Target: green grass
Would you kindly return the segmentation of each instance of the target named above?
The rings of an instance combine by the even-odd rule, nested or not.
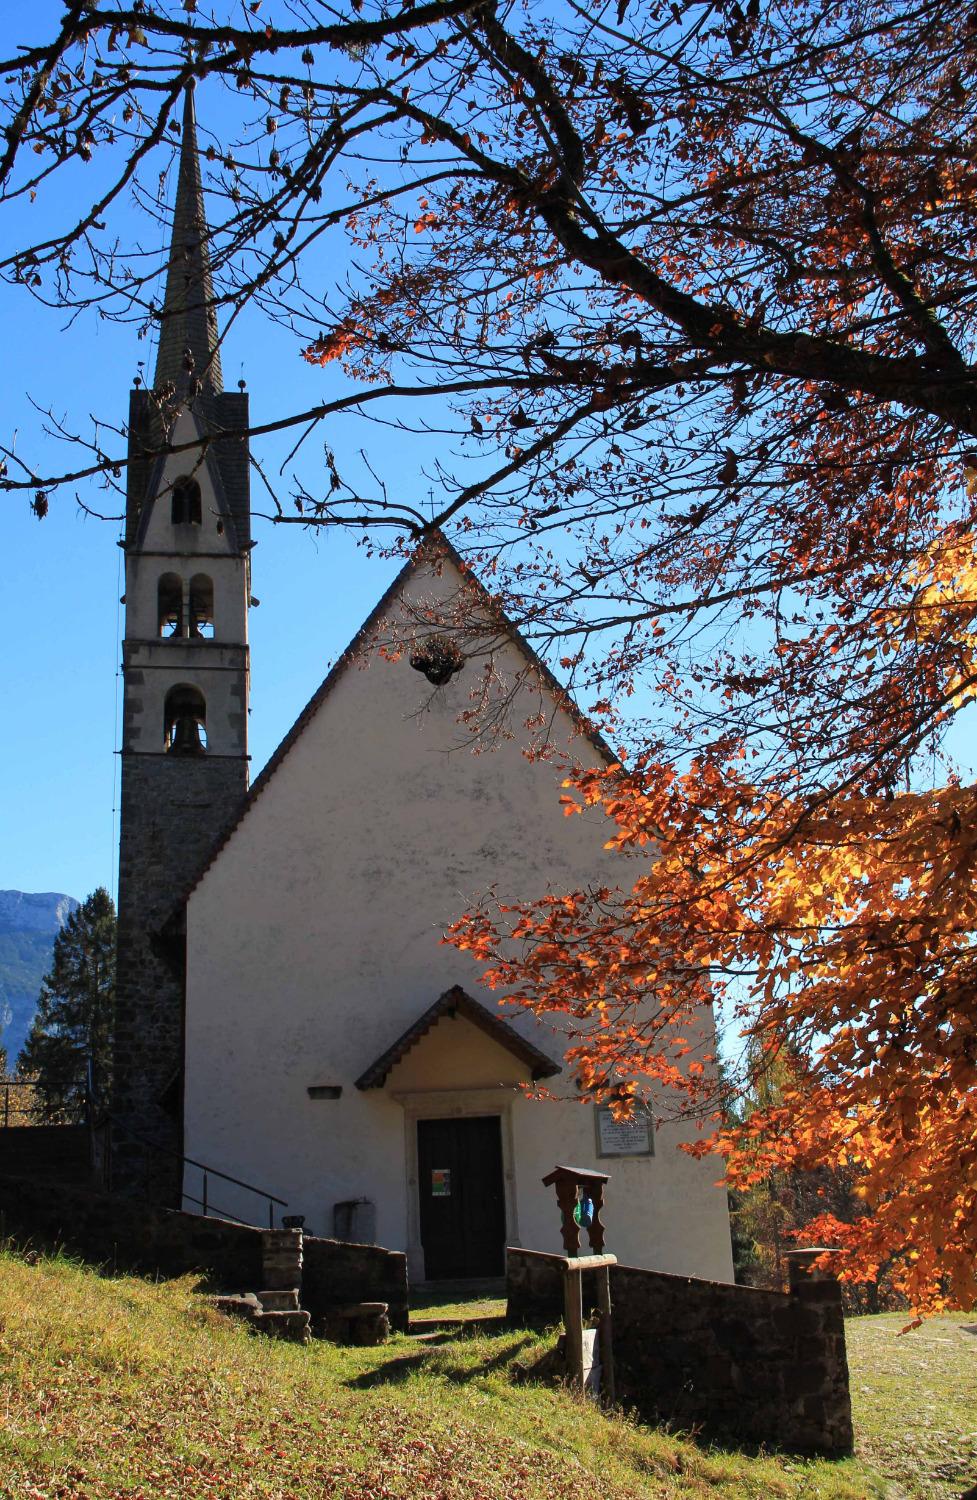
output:
[[[906,1315],[890,1314],[848,1320],[847,1337],[857,1452],[896,1483],[900,1492],[919,1500],[952,1500],[977,1482],[977,1314],[936,1317],[910,1333],[900,1335]]]
[[[468,1281],[425,1283],[411,1288],[411,1315],[423,1319],[466,1320],[489,1317],[504,1317],[506,1310],[505,1282],[493,1280],[484,1282]]]
[[[283,1500],[604,1500],[800,1497],[822,1500],[865,1500],[885,1489],[857,1462],[802,1461],[718,1451],[611,1417],[562,1390],[510,1381],[514,1362],[531,1363],[544,1346],[532,1333],[476,1336],[428,1347],[402,1336],[375,1350],[341,1349],[324,1342],[307,1348],[274,1344],[211,1312],[186,1281],[157,1286],[133,1278],[105,1279],[65,1260],[41,1260],[34,1266],[0,1253],[0,1496],[5,1500],[233,1500],[267,1497]]]

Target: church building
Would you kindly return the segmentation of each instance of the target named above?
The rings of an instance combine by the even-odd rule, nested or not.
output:
[[[171,254],[153,390],[132,391],[127,519],[119,962],[111,1172],[114,1187],[261,1224],[301,1215],[309,1232],[406,1250],[412,1279],[500,1276],[506,1243],[542,1250],[560,1249],[554,1204],[540,1179],[559,1162],[607,1172],[608,1246],[623,1263],[721,1280],[732,1279],[728,1213],[716,1161],[698,1162],[676,1148],[685,1128],[643,1115],[618,1125],[607,1109],[581,1101],[566,1061],[566,1022],[543,1023],[517,1009],[501,1010],[472,957],[441,941],[447,927],[493,887],[504,901],[627,878],[620,857],[603,850],[607,823],[598,809],[566,819],[559,804],[561,772],[552,760],[526,757],[527,721],[544,716],[551,742],[585,766],[610,755],[516,631],[501,622],[491,657],[513,730],[474,754],[463,719],[485,659],[446,644],[437,626],[464,599],[475,618],[492,613],[491,601],[444,537],[430,538],[409,561],[248,788],[250,529],[247,395],[223,391],[191,92],[186,96]],[[171,452],[152,459],[169,427]]]

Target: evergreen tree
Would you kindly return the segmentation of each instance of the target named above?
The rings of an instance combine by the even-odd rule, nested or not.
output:
[[[84,1110],[87,1068],[91,1058],[96,1092],[105,1095],[109,1082],[111,1025],[115,991],[116,915],[112,899],[105,889],[99,886],[68,919],[54,942],[52,967],[43,980],[37,1010],[18,1068],[22,1074],[36,1077],[38,1110],[44,1119],[81,1120]]]

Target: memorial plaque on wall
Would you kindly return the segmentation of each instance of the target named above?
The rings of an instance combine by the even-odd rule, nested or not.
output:
[[[648,1111],[637,1108],[630,1118],[616,1121],[610,1106],[596,1105],[595,1109],[596,1121],[597,1153],[599,1157],[647,1156],[654,1154],[654,1138],[652,1117]]]

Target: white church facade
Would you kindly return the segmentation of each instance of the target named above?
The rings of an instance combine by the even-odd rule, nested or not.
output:
[[[579,1095],[565,1057],[567,1029],[500,1006],[472,957],[441,940],[450,925],[492,888],[505,901],[622,879],[621,858],[605,851],[606,823],[600,812],[562,816],[559,761],[526,757],[524,723],[544,710],[551,742],[581,764],[594,765],[605,752],[513,630],[495,645],[493,668],[514,690],[507,712],[512,734],[474,754],[460,725],[481,663],[470,660],[439,685],[379,643],[469,591],[476,611],[486,598],[443,538],[420,547],[248,791],[247,786],[247,607],[250,585],[246,464],[235,431],[248,421],[220,386],[191,96],[187,98],[172,263],[180,270],[159,345],[183,409],[174,436],[209,435],[207,458],[193,463],[184,452],[133,472],[127,533],[126,713],[123,770],[116,1168],[120,1187],[152,1176],[155,1145],[178,1164],[159,1193],[199,1209],[203,1164],[225,1175],[212,1181],[212,1207],[254,1222],[255,1197],[228,1177],[270,1191],[316,1235],[366,1239],[406,1252],[413,1280],[501,1275],[505,1244],[558,1251],[557,1213],[540,1179],[559,1162],[608,1173],[608,1245],[623,1263],[724,1281],[733,1277],[726,1197],[715,1160],[697,1161],[677,1148],[687,1127],[638,1118],[625,1127]]]
[[[362,1217],[383,1245],[407,1251],[412,1276],[500,1275],[504,1241],[538,1249],[559,1249],[555,1208],[539,1180],[559,1161],[612,1173],[608,1211],[615,1251],[625,1262],[720,1279],[730,1276],[728,1221],[714,1162],[699,1162],[676,1150],[676,1127],[615,1129],[608,1111],[580,1102],[564,1058],[566,1032],[500,1009],[471,956],[440,941],[448,926],[492,886],[507,900],[616,880],[621,859],[603,850],[607,822],[598,810],[569,819],[561,814],[559,768],[524,755],[517,729],[539,709],[539,688],[516,639],[495,653],[494,669],[518,685],[507,708],[515,734],[477,755],[459,743],[459,719],[471,702],[465,667],[436,690],[402,656],[392,661],[376,649],[376,632],[435,611],[439,595],[453,599],[466,584],[453,558],[430,548],[405,568],[381,609],[324,683],[254,788],[245,809],[187,902],[185,1149],[188,1156],[224,1164],[230,1173],[276,1186],[313,1232],[331,1236],[344,1221],[344,1205],[363,1200]],[[597,751],[563,707],[552,702],[549,736],[590,764]],[[535,1079],[560,1101],[528,1097]]]

